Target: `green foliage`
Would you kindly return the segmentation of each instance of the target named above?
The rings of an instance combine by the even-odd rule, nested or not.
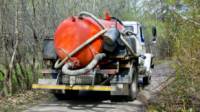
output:
[[[200,1],[195,0],[193,1],[184,0],[184,4],[188,6],[189,7],[189,11],[184,13],[178,13],[174,11],[170,11],[166,20],[166,27],[168,33],[165,35],[172,40],[171,41],[173,48],[173,57],[176,63],[175,68],[177,72],[176,73],[176,79],[167,89],[163,91],[159,98],[159,102],[155,104],[156,110],[165,111],[195,112],[200,110],[200,63],[199,59],[200,53],[200,24],[196,21],[200,19],[199,15],[200,11],[199,7]]]
[[[173,5],[178,1],[174,0],[166,0],[166,3],[170,5]]]

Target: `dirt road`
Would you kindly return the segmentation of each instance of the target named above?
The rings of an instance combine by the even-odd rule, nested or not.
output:
[[[149,100],[153,99],[156,95],[170,80],[169,79],[168,81],[169,77],[173,76],[174,72],[169,66],[169,62],[165,62],[165,63],[157,65],[153,71],[152,74],[152,79],[151,84],[142,89],[139,94],[137,100],[130,102],[121,101],[119,102],[112,102],[111,103],[109,94],[107,93],[102,94],[102,93],[89,92],[85,93],[80,93],[79,97],[68,100],[62,101],[52,100],[54,101],[49,101],[45,103],[39,104],[24,111],[25,112],[145,112],[146,110],[146,105]]]

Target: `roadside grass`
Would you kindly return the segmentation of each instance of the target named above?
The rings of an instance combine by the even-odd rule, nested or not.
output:
[[[15,63],[12,72],[12,77],[11,75],[12,81],[12,93],[9,93],[9,96],[11,96],[15,94],[15,93],[19,93],[21,91],[28,90],[32,89],[31,88],[32,83],[33,83],[37,82],[38,76],[39,78],[39,73],[41,66],[42,65],[38,65],[33,68],[33,66],[27,64],[23,64],[21,65],[17,63]],[[0,76],[0,88],[1,94],[0,94],[1,96],[0,97],[7,96],[5,95],[4,94],[2,90],[4,87],[4,82],[3,84],[4,78],[4,76],[6,72],[6,68],[2,65],[0,63],[0,71],[1,69]]]
[[[0,111],[3,112],[20,112],[27,108],[31,105],[35,105],[39,103],[44,102],[50,99],[51,96],[52,98],[51,94],[50,94],[46,91],[39,90],[35,91],[30,90],[28,91],[22,91],[12,96],[4,97],[0,99]]]
[[[12,87],[13,91],[12,95],[13,94],[17,93],[23,90],[24,89],[30,88],[28,87],[28,85],[29,87],[32,82],[32,77],[29,76],[33,74],[29,73],[30,69],[29,68],[27,69],[23,69],[23,71],[21,70],[18,64],[16,64],[14,70],[12,72]],[[30,84],[28,84],[29,82]]]
[[[176,74],[175,80],[168,86],[160,92],[158,96],[154,101],[150,102],[150,104],[148,107],[148,111],[151,112],[196,112],[200,111],[200,89],[199,84],[200,86],[199,78],[195,78],[195,79],[186,73],[185,73],[182,71],[177,71]],[[191,84],[194,83],[193,85]],[[194,85],[195,84],[197,85]]]
[[[2,90],[3,86],[4,74],[0,72],[0,92]],[[4,69],[2,65],[0,63],[0,71],[4,72]]]
[[[51,94],[50,94],[46,91],[39,90],[35,91],[31,89],[31,87],[32,83],[36,82],[39,76],[39,72],[41,67],[41,65],[37,65],[37,67],[33,68],[29,65],[23,65],[22,64],[21,69],[19,64],[15,64],[12,73],[12,94],[7,96],[0,96],[0,112],[20,112],[25,109],[29,106],[32,105],[45,101],[51,97]],[[2,73],[0,73],[0,90],[1,92],[4,86],[3,84],[4,78],[4,77]],[[3,65],[0,64],[0,70],[4,72],[5,74],[6,70]],[[34,74],[36,80],[34,80]]]

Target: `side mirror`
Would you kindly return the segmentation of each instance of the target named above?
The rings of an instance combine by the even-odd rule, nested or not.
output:
[[[157,30],[155,26],[153,26],[152,29],[152,37],[153,35],[152,43],[156,43],[157,37]]]

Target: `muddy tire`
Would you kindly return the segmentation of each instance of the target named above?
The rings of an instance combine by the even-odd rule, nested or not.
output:
[[[139,92],[138,80],[138,76],[137,72],[134,68],[130,68],[129,73],[130,74],[132,74],[132,80],[130,85],[129,83],[129,95],[127,97],[129,101],[132,101],[136,99],[137,98],[138,90]]]
[[[135,100],[137,98],[138,90],[138,86],[137,81],[133,81],[129,86],[129,91],[128,100],[131,101]]]

